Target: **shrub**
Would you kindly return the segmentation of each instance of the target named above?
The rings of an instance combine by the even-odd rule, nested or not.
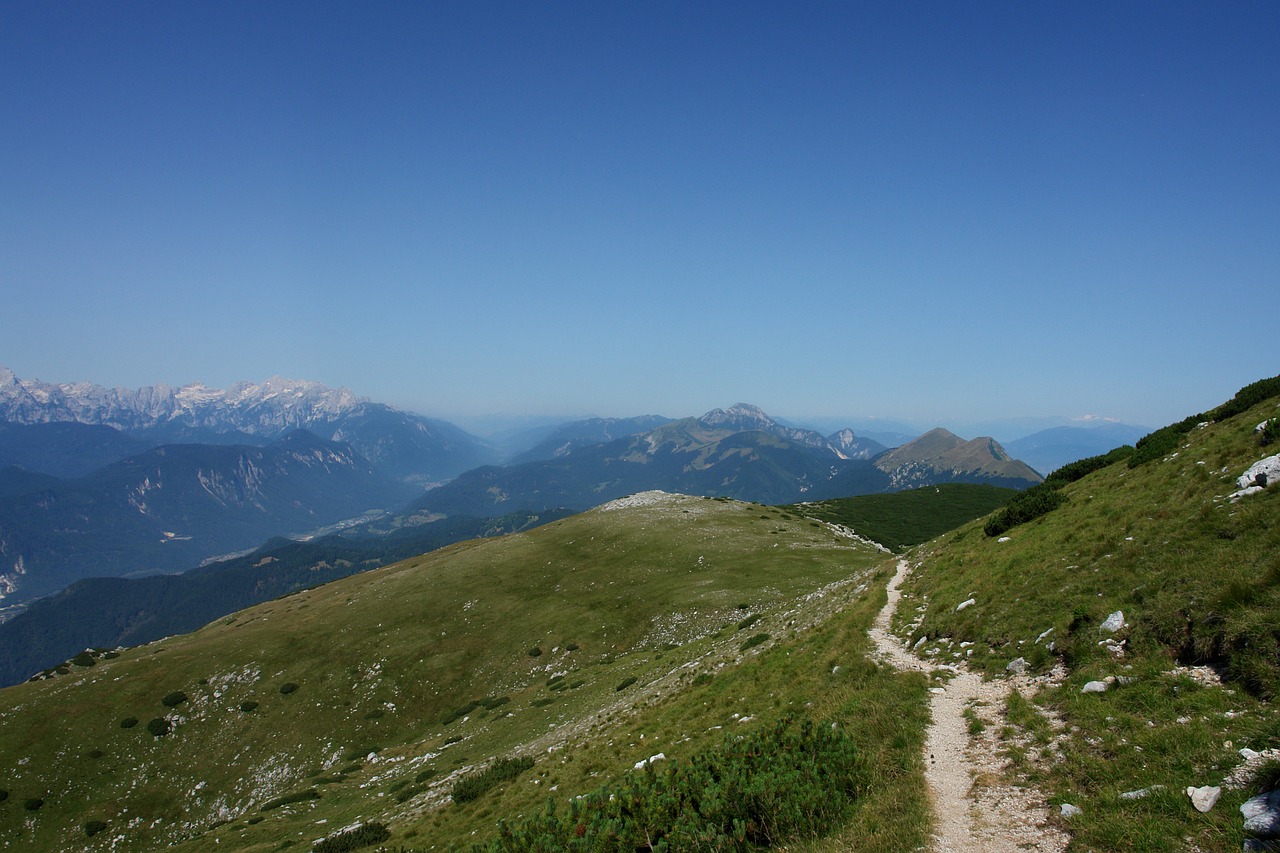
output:
[[[567,810],[559,811],[551,800],[544,813],[515,824],[500,822],[499,838],[477,851],[568,849],[595,850],[745,850],[779,846],[788,840],[816,838],[841,823],[867,780],[866,765],[849,738],[838,728],[784,719],[745,736],[726,735],[720,747],[694,756],[687,764],[673,759],[659,772],[651,764],[621,781],[569,802]]]
[[[509,781],[534,766],[534,760],[530,757],[523,757],[516,759],[499,759],[484,770],[462,778],[454,784],[451,790],[451,797],[457,804],[475,800],[491,789],[505,781]]]
[[[90,820],[83,825],[83,829],[87,837],[92,837],[107,828],[107,823],[100,820]]]
[[[172,708],[188,701],[188,696],[182,691],[174,691],[163,697],[162,704],[167,707]]]
[[[9,793],[6,789],[0,789],[0,802],[4,802],[8,799]]]
[[[1267,421],[1260,434],[1260,442],[1262,446],[1267,446],[1280,440],[1280,418],[1272,418]]]
[[[290,694],[298,689],[299,685],[292,682],[286,682],[280,686],[279,690],[282,695],[286,695]]]
[[[71,659],[69,663],[82,667],[90,667],[95,665],[96,661],[93,655],[90,651],[86,650],[81,652]]]
[[[748,616],[737,623],[737,630],[743,630],[752,626],[762,618],[761,614],[753,614]]]
[[[753,647],[763,643],[770,639],[770,635],[766,633],[759,633],[750,637],[741,644],[740,651],[743,652]]]
[[[385,825],[379,822],[371,822],[361,826],[336,834],[316,843],[313,849],[313,853],[341,853],[382,843],[390,839],[391,834]]]
[[[305,790],[282,796],[269,801],[265,803],[260,807],[260,811],[270,811],[291,804],[312,800],[319,799],[320,795],[315,788],[310,788]]]
[[[1057,488],[1076,481],[1091,473],[1132,456],[1134,452],[1134,447],[1129,445],[1123,445],[1112,450],[1105,454],[1084,458],[1060,467],[1047,476],[1045,483]]]
[[[541,656],[543,652],[540,647],[534,646],[528,650],[527,654],[531,657],[537,657]]]
[[[24,808],[29,811],[38,811],[44,804],[43,798],[29,798],[24,801]]]
[[[159,738],[167,735],[172,729],[172,724],[164,717],[151,719],[147,725],[147,729],[154,737]]]
[[[1055,509],[1067,500],[1065,495],[1055,489],[1053,485],[1046,482],[1037,485],[1015,495],[1005,507],[986,522],[984,531],[988,537],[998,536],[1015,526],[1030,521]]]
[[[129,716],[121,720],[120,724],[120,728],[125,729],[129,729],[137,725],[139,721],[136,717]]]
[[[628,677],[621,682],[615,687],[615,691],[619,692],[631,686],[636,683],[637,679],[636,677]]]
[[[259,704],[256,700],[247,700],[242,702],[239,707],[242,712],[246,713],[250,713],[256,710]]]

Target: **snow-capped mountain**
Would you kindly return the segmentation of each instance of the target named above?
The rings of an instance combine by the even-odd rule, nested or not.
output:
[[[334,389],[317,382],[274,377],[261,383],[239,382],[224,390],[196,383],[174,388],[163,384],[136,389],[108,388],[86,382],[56,384],[17,378],[11,370],[0,366],[0,421],[19,424],[77,423],[108,426],[156,445],[163,443],[266,444],[300,428],[327,439],[346,442],[387,474],[418,483],[440,482],[496,458],[496,452],[480,440],[449,423],[406,412],[363,398],[344,388]]]

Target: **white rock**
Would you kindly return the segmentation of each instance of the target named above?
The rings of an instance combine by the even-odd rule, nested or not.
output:
[[[1209,812],[1219,799],[1222,789],[1217,786],[1205,786],[1203,787],[1189,787],[1185,790],[1198,812],[1205,813]]]
[[[1061,816],[1068,819],[1079,815],[1083,813],[1083,810],[1073,804],[1065,803],[1060,806]]]
[[[1049,635],[1053,633],[1055,629],[1052,627],[1047,630],[1039,635],[1035,641],[1037,644],[1046,639]]]
[[[1145,798],[1155,791],[1162,789],[1164,785],[1155,785],[1146,788],[1122,793],[1120,797],[1127,800],[1135,800]]]
[[[1083,693],[1103,693],[1109,688],[1106,682],[1094,680],[1089,682],[1084,685],[1081,691]]]
[[[1012,541],[1011,538],[1012,537],[1004,536],[996,540],[1000,543],[1004,543]]]
[[[1026,673],[1030,667],[1029,663],[1025,658],[1019,657],[1007,663],[1006,671],[1018,675]]]
[[[1280,453],[1272,456],[1264,458],[1248,468],[1237,480],[1238,489],[1244,490],[1255,486],[1265,487],[1271,483],[1280,481]]]
[[[1115,611],[1108,616],[1100,626],[1100,630],[1109,633],[1114,633],[1126,627],[1123,611]]]
[[[970,598],[960,603],[955,609],[957,613],[962,610],[977,603],[975,598]]]

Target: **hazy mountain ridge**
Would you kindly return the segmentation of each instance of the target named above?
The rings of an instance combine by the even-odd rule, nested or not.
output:
[[[739,403],[729,409],[714,409],[702,417],[673,420],[649,431],[610,442],[576,448],[553,460],[536,460],[506,467],[491,466],[464,473],[452,482],[425,494],[413,506],[446,514],[498,514],[517,509],[534,511],[560,505],[583,509],[633,492],[654,489],[777,503],[855,495],[944,482],[982,482],[1026,488],[1042,479],[1031,468],[1012,459],[990,438],[965,442],[942,429],[887,453],[874,441],[860,439],[847,429],[828,438],[816,432],[780,425],[757,407]]]
[[[164,445],[108,466],[82,478],[61,482],[47,489],[0,498],[0,597],[11,603],[51,593],[82,577],[189,568],[205,558],[257,546],[271,536],[314,529],[375,509],[390,509],[412,496],[416,489],[379,473],[347,444],[327,441],[300,429],[266,446]]]
[[[532,447],[516,455],[504,464],[512,465],[532,461],[562,457],[582,448],[605,443],[649,431],[669,422],[670,418],[657,415],[643,415],[626,418],[592,418],[571,422],[557,426],[547,436]]]

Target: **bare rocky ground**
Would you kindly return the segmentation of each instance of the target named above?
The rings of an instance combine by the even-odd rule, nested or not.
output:
[[[926,777],[935,814],[934,843],[935,853],[956,853],[979,850],[997,853],[1020,851],[1065,851],[1068,836],[1050,822],[1048,805],[1041,791],[1016,783],[994,733],[998,729],[1011,689],[1035,690],[1034,679],[1019,677],[990,682],[961,666],[940,667],[911,653],[889,629],[901,596],[899,587],[911,570],[904,558],[888,586],[888,600],[869,633],[881,659],[900,669],[930,673],[942,669],[953,676],[942,686],[932,687],[931,720],[926,742]],[[966,709],[984,721],[983,731],[971,735]]]

